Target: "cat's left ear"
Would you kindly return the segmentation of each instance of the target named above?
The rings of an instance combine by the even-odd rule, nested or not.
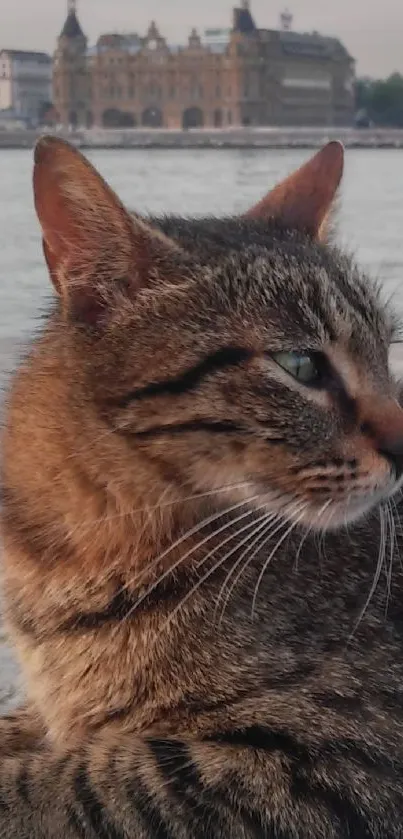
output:
[[[277,221],[282,227],[303,232],[319,242],[326,238],[327,223],[343,173],[344,161],[344,150],[342,144],[333,140],[325,146],[306,163],[275,187],[256,205],[245,214],[246,218]]]
[[[94,325],[104,321],[108,314],[109,303],[116,291],[125,288],[133,298],[141,288],[164,280],[174,281],[181,251],[177,245],[140,217],[130,214],[113,191],[91,164],[78,150],[58,138],[44,137],[38,143],[35,150],[34,187],[35,206],[43,235],[44,254],[54,286],[61,299],[64,312],[75,319]]]

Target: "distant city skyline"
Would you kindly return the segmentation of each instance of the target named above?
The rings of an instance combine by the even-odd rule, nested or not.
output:
[[[371,4],[362,0],[340,0],[336,3],[322,0],[288,0],[288,6],[294,17],[293,27],[298,31],[318,31],[325,35],[339,37],[357,61],[357,71],[359,75],[385,76],[394,71],[403,72],[402,34],[403,30],[403,4],[398,0],[385,0],[381,3]],[[77,5],[81,23],[91,43],[95,42],[101,33],[115,31],[136,31],[144,34],[151,20],[155,20],[163,35],[171,43],[183,43],[194,25],[200,30],[209,27],[227,27],[231,25],[232,7],[237,4],[228,0],[204,0],[201,4],[187,0],[148,0],[147,4],[137,4],[132,0],[78,0]],[[43,50],[52,53],[67,12],[67,0],[31,0],[28,7],[27,0],[0,0],[1,42],[0,47]],[[270,3],[265,0],[251,0],[251,7],[258,26],[266,28],[278,28],[280,14],[286,4],[280,0]]]

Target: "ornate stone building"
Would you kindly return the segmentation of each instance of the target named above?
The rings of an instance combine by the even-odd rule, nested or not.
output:
[[[53,71],[53,102],[59,117],[59,121],[65,126],[91,126],[93,121],[92,117],[91,102],[92,98],[91,89],[91,72],[88,57],[88,47],[87,40],[78,21],[74,0],[68,0],[68,14],[63,28],[58,39],[57,46],[54,56]]]
[[[95,47],[89,48],[77,17],[76,2],[69,0],[67,18],[59,38],[54,58],[53,90],[55,105],[61,124],[75,126],[190,128],[194,127],[255,126],[285,125],[292,126],[348,125],[352,123],[354,106],[353,95],[354,61],[339,40],[314,33],[301,34],[291,30],[291,15],[283,13],[279,30],[265,30],[257,27],[247,0],[243,0],[240,7],[234,9],[232,27],[227,30],[206,30],[202,37],[193,29],[186,46],[169,46],[153,22],[144,38],[136,34],[107,34],[100,37]]]

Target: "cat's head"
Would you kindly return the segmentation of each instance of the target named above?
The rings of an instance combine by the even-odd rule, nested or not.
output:
[[[387,364],[393,324],[367,277],[325,240],[325,227],[342,174],[343,149],[332,142],[242,218],[217,220],[145,219],[129,214],[95,170],[76,150],[59,140],[45,138],[37,145],[34,180],[36,206],[43,232],[45,256],[59,300],[56,322],[62,332],[72,403],[85,405],[94,433],[93,458],[100,456],[94,440],[107,440],[108,464],[105,485],[130,487],[148,461],[161,476],[161,490],[170,483],[180,493],[214,497],[216,504],[245,501],[313,527],[336,527],[359,517],[399,488],[403,469],[403,416]]]

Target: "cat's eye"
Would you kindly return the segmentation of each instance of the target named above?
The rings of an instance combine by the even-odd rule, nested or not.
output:
[[[282,351],[272,355],[273,360],[288,373],[298,381],[308,386],[312,385],[319,386],[323,378],[323,356],[318,352]]]

